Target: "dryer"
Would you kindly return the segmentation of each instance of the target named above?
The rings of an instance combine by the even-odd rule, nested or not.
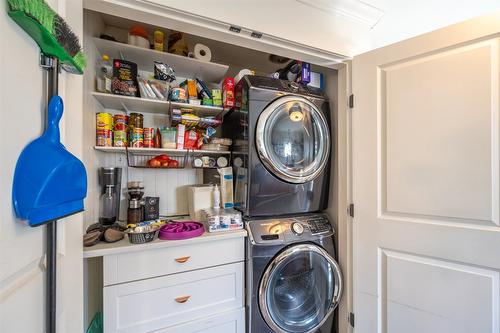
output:
[[[272,216],[322,211],[327,207],[329,188],[331,156],[330,113],[328,100],[303,86],[292,82],[260,76],[244,76],[235,88],[235,109],[225,116],[223,126],[223,135],[233,139],[233,150],[232,159],[235,177],[235,207],[243,212],[243,216]]]
[[[338,306],[342,293],[342,275],[335,258],[333,235],[334,231],[326,216],[321,214],[308,214],[308,215],[267,219],[251,219],[246,222],[249,239],[247,246],[246,273],[247,310],[247,333],[331,333],[334,322],[334,310]]]

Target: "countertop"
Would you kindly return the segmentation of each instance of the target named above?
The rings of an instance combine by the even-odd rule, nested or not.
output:
[[[218,232],[211,233],[206,232],[201,236],[183,240],[162,240],[158,238],[151,242],[143,244],[134,244],[130,243],[127,236],[123,239],[114,243],[109,243],[101,242],[91,247],[84,247],[83,254],[83,258],[91,258],[124,253],[141,251],[153,249],[164,248],[214,241],[225,239],[247,237],[247,232],[244,228],[239,230]]]

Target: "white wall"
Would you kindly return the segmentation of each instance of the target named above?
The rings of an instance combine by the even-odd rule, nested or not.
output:
[[[14,217],[11,201],[12,180],[17,158],[26,144],[40,135],[44,127],[45,117],[45,76],[39,65],[39,49],[32,39],[8,17],[6,0],[0,3],[0,27],[2,34],[0,46],[0,70],[1,74],[0,97],[0,132],[2,133],[0,143],[0,255],[0,332],[12,332],[21,333],[44,332],[44,283],[43,258],[45,249],[44,238],[45,227],[30,228]],[[58,264],[58,332],[79,332],[83,331],[82,316],[82,241],[81,237],[82,219],[80,214],[59,222]],[[61,93],[65,99],[65,112],[61,135],[67,148],[77,155],[81,154],[81,77],[67,77],[63,74],[60,81]],[[54,0],[48,2],[66,16],[76,33],[81,34],[81,0]]]

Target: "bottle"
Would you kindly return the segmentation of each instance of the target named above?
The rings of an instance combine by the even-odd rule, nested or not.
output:
[[[220,192],[218,187],[216,183],[215,186],[212,192],[213,202],[213,208],[215,209],[219,209],[220,207]]]
[[[110,225],[114,223],[117,219],[116,212],[116,207],[115,194],[113,189],[114,185],[106,185],[106,192],[101,196],[100,201],[100,207],[99,222],[104,225]]]
[[[112,72],[112,68],[110,60],[108,54],[103,54],[98,64],[97,81],[97,90],[100,92],[111,93]]]

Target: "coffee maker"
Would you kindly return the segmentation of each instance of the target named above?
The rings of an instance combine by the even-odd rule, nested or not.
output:
[[[112,224],[119,218],[121,194],[121,185],[122,169],[117,167],[101,167],[99,170],[99,183],[101,187],[101,197],[104,197],[101,203],[100,211],[99,222],[106,225]]]

